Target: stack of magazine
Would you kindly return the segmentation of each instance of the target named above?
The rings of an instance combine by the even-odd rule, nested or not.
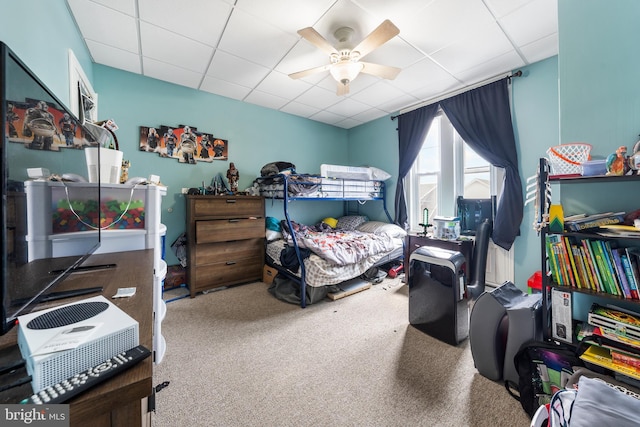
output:
[[[617,307],[593,304],[588,315],[588,325],[586,334],[593,334],[584,339],[590,343],[580,356],[582,360],[640,381],[640,314]]]

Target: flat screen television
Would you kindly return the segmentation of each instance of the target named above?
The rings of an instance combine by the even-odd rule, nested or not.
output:
[[[477,228],[486,218],[493,222],[496,208],[496,197],[492,196],[486,199],[466,199],[461,196],[458,196],[457,201],[457,215],[460,219],[460,235],[475,236]]]
[[[82,201],[96,205],[93,213],[85,210],[83,220],[89,227],[83,231],[83,238],[76,240],[70,253],[56,254],[53,250],[35,254],[33,249],[41,249],[43,245],[51,245],[51,240],[55,235],[54,213],[58,209],[47,188],[42,193],[42,199],[28,193],[34,183],[47,187],[50,176],[43,169],[60,176],[67,173],[87,176],[84,147],[95,145],[95,138],[68,109],[4,43],[0,42],[0,118],[2,132],[0,140],[2,209],[0,214],[2,267],[0,334],[6,334],[16,323],[17,317],[33,310],[42,298],[91,255],[100,245],[100,183],[82,185]],[[67,195],[74,192],[72,185],[61,180],[56,183]],[[35,235],[35,228],[40,228],[41,235]],[[34,220],[36,211],[40,220]]]

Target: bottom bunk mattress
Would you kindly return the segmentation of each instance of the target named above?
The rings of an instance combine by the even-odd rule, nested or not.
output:
[[[312,253],[304,260],[305,272],[306,272],[305,279],[307,286],[316,287],[320,287],[338,284],[359,276],[373,266],[381,265],[393,260],[403,257],[403,238],[393,238],[393,247],[391,250],[376,254],[362,259],[358,262],[344,265],[336,265],[317,255]],[[266,253],[270,264],[282,267],[281,255],[284,250],[291,250],[283,239],[278,239],[267,244]],[[297,271],[291,272],[299,277],[301,272],[298,266]]]

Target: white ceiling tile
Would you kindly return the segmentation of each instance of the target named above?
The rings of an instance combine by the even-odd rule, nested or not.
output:
[[[495,21],[493,17],[481,1],[459,0],[436,0],[414,15],[411,24],[403,31],[404,37],[409,40],[424,53],[430,54],[449,44],[461,39],[467,39],[487,25]]]
[[[287,104],[280,109],[280,111],[299,116],[304,117],[309,117],[322,110],[314,107],[313,107],[294,101]]]
[[[503,73],[508,73],[517,68],[525,65],[523,61],[515,51],[511,51],[489,61],[475,66],[456,75],[464,82],[465,85],[470,85],[485,80],[490,77],[497,76]]]
[[[104,6],[127,14],[131,16],[136,16],[136,0],[92,0]]]
[[[384,111],[377,108],[371,108],[361,112],[352,116],[351,115],[351,119],[355,120],[361,123],[364,123],[375,120],[382,117],[386,116],[388,113]]]
[[[285,74],[289,74],[326,65],[330,63],[330,57],[304,39],[299,41],[275,67],[276,70]],[[314,82],[319,81],[322,77],[318,78],[318,74],[303,78],[305,81]]]
[[[339,115],[345,117],[350,117],[354,115],[359,114],[371,108],[367,105],[355,100],[348,97],[343,97],[340,101],[329,107],[325,110]]]
[[[378,108],[387,113],[395,113],[407,106],[417,104],[422,98],[407,94],[404,94],[399,97],[392,99],[390,99],[378,105]]]
[[[164,62],[172,62],[181,68],[185,68],[196,72],[203,73],[206,71],[207,67],[213,53],[213,48],[180,35],[141,21],[140,28],[142,47],[142,54],[146,57],[152,58]]]
[[[257,105],[272,109],[279,109],[285,105],[288,102],[287,99],[271,94],[263,92],[257,90],[253,90],[245,97],[244,101]]]
[[[89,40],[87,40],[87,46],[91,51],[93,59],[96,63],[107,65],[111,67],[139,74],[142,72],[141,67],[141,59],[137,54]]]
[[[485,0],[487,6],[496,17],[496,18],[500,18],[514,11],[528,3],[532,2],[532,0]]]
[[[82,33],[84,38],[99,42],[104,44],[136,53],[139,53],[138,44],[138,36],[135,18],[93,2],[82,0],[68,0],[68,3],[74,14],[77,23]]]
[[[494,23],[473,34],[473,37],[455,42],[432,54],[433,59],[440,64],[448,71],[455,74],[463,70],[471,68],[476,64],[485,62],[503,54],[508,51],[513,50],[513,47],[499,27]]]
[[[296,43],[298,38],[238,9],[234,9],[226,29],[220,41],[219,48],[223,50],[267,67],[274,67]]]
[[[394,81],[388,82],[393,86],[407,93],[411,93],[414,89],[423,87],[428,84],[438,85],[442,82],[450,82],[455,79],[430,59],[423,59],[423,60],[403,70]]]
[[[201,90],[233,99],[242,100],[250,93],[251,89],[243,86],[221,80],[205,75],[202,83],[199,90]]]
[[[249,87],[254,87],[261,82],[270,71],[268,68],[262,66],[245,60],[222,51],[216,51],[207,71],[207,75],[223,80]]]
[[[311,88],[307,91],[295,99],[298,102],[320,109],[324,109],[340,101],[339,97],[337,97],[335,93],[322,88],[316,86]]]
[[[391,99],[400,98],[404,93],[404,92],[385,81],[380,81],[369,87],[366,91],[361,91],[352,95],[351,98],[364,103],[370,106],[376,106],[384,103]]]
[[[145,57],[143,60],[143,65],[144,75],[150,77],[157,79],[192,88],[197,88],[202,80],[202,75],[189,70],[177,67],[171,64],[166,63],[150,58]]]
[[[500,20],[501,24],[511,40],[518,45],[525,45],[558,32],[558,28],[557,5],[556,0],[537,0],[529,3],[510,14],[504,17]]]
[[[348,129],[349,129],[360,125],[364,123],[353,118],[348,118],[335,123],[336,126]]]
[[[208,45],[216,47],[232,9],[228,3],[217,0],[183,0],[179,1],[171,0],[138,0],[141,20]]]
[[[312,85],[302,80],[295,80],[284,74],[274,71],[265,77],[256,87],[258,90],[280,96],[288,99],[292,99],[298,96],[312,87]]]
[[[311,116],[310,119],[333,125],[335,125],[345,119],[344,117],[327,111],[321,111]]]
[[[298,30],[315,24],[319,16],[323,15],[336,0],[317,0],[311,1],[289,0],[268,1],[260,0],[237,0],[236,7],[243,10],[256,17],[266,20],[273,25],[287,32],[295,34]]]
[[[559,46],[558,34],[555,33],[547,37],[535,41],[529,44],[519,47],[528,64],[543,60],[558,54]]]

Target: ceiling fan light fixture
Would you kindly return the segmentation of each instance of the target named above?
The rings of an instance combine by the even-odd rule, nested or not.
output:
[[[337,63],[332,65],[329,71],[333,77],[336,81],[345,85],[354,80],[362,70],[364,66],[361,62],[349,62],[348,61]]]

